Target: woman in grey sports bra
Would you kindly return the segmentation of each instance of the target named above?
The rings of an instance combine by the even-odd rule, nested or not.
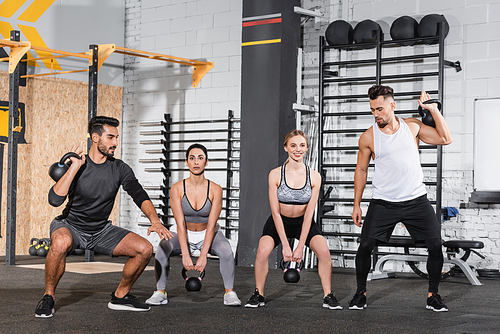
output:
[[[264,306],[264,290],[268,272],[268,260],[273,249],[281,243],[284,261],[302,262],[304,246],[310,247],[318,258],[318,271],[324,292],[323,307],[331,309],[342,309],[331,289],[331,272],[332,268],[329,248],[318,226],[314,221],[313,217],[321,186],[321,175],[304,164],[303,159],[308,149],[308,142],[306,134],[299,130],[293,130],[285,136],[284,147],[289,157],[283,166],[273,169],[269,175],[269,200],[272,213],[264,226],[262,235],[260,239],[255,262],[255,275],[256,289],[244,307],[255,307]],[[298,245],[293,252],[287,238],[294,238],[298,240]]]
[[[155,256],[156,292],[145,302],[150,305],[167,305],[166,283],[170,267],[169,256],[182,254],[182,264],[187,271],[192,270],[203,272],[207,263],[207,257],[208,253],[219,256],[220,262],[220,271],[223,279],[225,291],[223,304],[231,306],[238,306],[242,304],[233,290],[235,269],[234,256],[229,242],[221,232],[217,223],[222,207],[222,188],[204,177],[204,171],[208,161],[207,149],[202,144],[193,144],[186,150],[186,164],[190,172],[190,177],[174,184],[170,191],[170,204],[176,224],[176,230],[171,233],[175,236],[169,240],[162,240],[157,249]],[[200,254],[198,259],[194,265],[190,254],[199,249]]]

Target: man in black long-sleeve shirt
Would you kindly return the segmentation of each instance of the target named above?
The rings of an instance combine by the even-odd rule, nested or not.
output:
[[[92,141],[92,145],[88,155],[82,155],[81,159],[71,158],[72,163],[69,169],[49,191],[49,203],[53,206],[60,206],[68,196],[68,202],[62,214],[53,220],[50,228],[52,244],[45,262],[45,294],[36,307],[35,317],[52,317],[54,310],[54,297],[55,289],[65,270],[66,256],[72,249],[90,249],[111,256],[128,256],[129,258],[124,267],[121,281],[118,287],[112,294],[108,307],[115,310],[148,311],[150,307],[139,302],[129,292],[133,284],[144,270],[152,255],[153,249],[148,240],[136,234],[112,224],[108,219],[120,186],[129,194],[151,222],[151,226],[148,230],[148,235],[155,231],[161,238],[170,239],[173,235],[161,224],[154,207],[147,194],[139,183],[130,167],[122,161],[113,157],[118,141],[118,119],[98,115],[89,121],[89,131]]]

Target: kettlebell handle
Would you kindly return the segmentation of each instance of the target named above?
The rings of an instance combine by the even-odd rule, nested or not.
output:
[[[289,261],[285,262],[283,258],[282,258],[280,262],[280,268],[284,270],[285,273],[289,268],[288,268],[292,261]],[[296,264],[299,265],[295,268],[299,273],[304,267],[304,261],[300,261],[302,262]]]
[[[437,99],[430,99],[428,100],[423,102],[423,104],[431,104],[436,103],[437,105],[438,110],[441,111],[442,107],[442,102]],[[421,116],[423,116],[423,109],[419,104],[418,111]]]
[[[187,281],[189,278],[186,273],[188,271],[184,268],[182,268],[181,272],[183,279]],[[205,276],[205,270],[203,270],[200,274],[198,278],[201,281]]]
[[[69,152],[65,154],[64,154],[62,158],[61,158],[59,162],[59,166],[62,167],[65,163],[68,158],[74,157],[78,159],[81,159],[81,156],[74,152]]]

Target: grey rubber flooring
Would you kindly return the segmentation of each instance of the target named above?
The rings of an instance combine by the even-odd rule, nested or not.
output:
[[[451,311],[439,313],[425,309],[427,281],[413,274],[401,274],[396,278],[377,280],[368,283],[368,308],[361,311],[348,310],[347,305],[355,291],[355,274],[353,269],[333,269],[332,278],[334,290],[344,310],[330,310],[322,307],[322,291],[316,269],[302,271],[300,283],[287,285],[283,280],[281,271],[276,269],[270,270],[266,288],[266,306],[255,309],[224,306],[222,281],[216,259],[209,259],[201,292],[186,292],[180,272],[181,268],[181,257],[172,258],[171,272],[168,285],[169,305],[154,307],[148,312],[111,311],[107,308],[107,304],[121,277],[121,272],[93,274],[79,274],[66,272],[60,282],[56,292],[55,314],[51,319],[34,318],[34,308],[44,292],[44,270],[23,268],[17,265],[43,263],[44,259],[26,256],[17,256],[16,266],[5,266],[5,258],[0,258],[0,333],[242,333],[500,333],[500,281],[480,279],[484,286],[472,286],[466,278],[451,277],[441,282],[440,293]],[[244,304],[254,290],[253,268],[236,266],[235,290]],[[145,271],[133,287],[132,293],[144,302],[154,291],[155,280],[153,271]],[[125,258],[112,259],[98,254],[96,261],[125,263]],[[67,262],[84,261],[83,256],[69,256]]]

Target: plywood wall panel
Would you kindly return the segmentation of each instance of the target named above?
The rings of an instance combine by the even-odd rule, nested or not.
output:
[[[54,217],[60,214],[65,204],[58,208],[54,208],[49,205],[47,199],[48,192],[53,183],[48,174],[48,168],[74,145],[78,145],[86,152],[88,113],[88,83],[77,81],[51,77],[31,78],[27,80],[27,87],[20,87],[20,102],[25,103],[26,133],[25,131],[26,144],[20,144],[18,150],[18,168],[16,234],[16,255],[28,254],[28,247],[31,237],[49,237],[49,231],[50,223]],[[98,85],[98,115],[104,115],[122,119],[122,87]],[[1,214],[1,232],[4,237],[0,239],[0,255],[5,255],[5,246],[7,169],[7,144],[4,148]],[[0,100],[8,102],[8,73],[0,71]],[[118,198],[111,217],[114,223],[118,223]],[[120,158],[120,150],[118,146],[116,156]]]

